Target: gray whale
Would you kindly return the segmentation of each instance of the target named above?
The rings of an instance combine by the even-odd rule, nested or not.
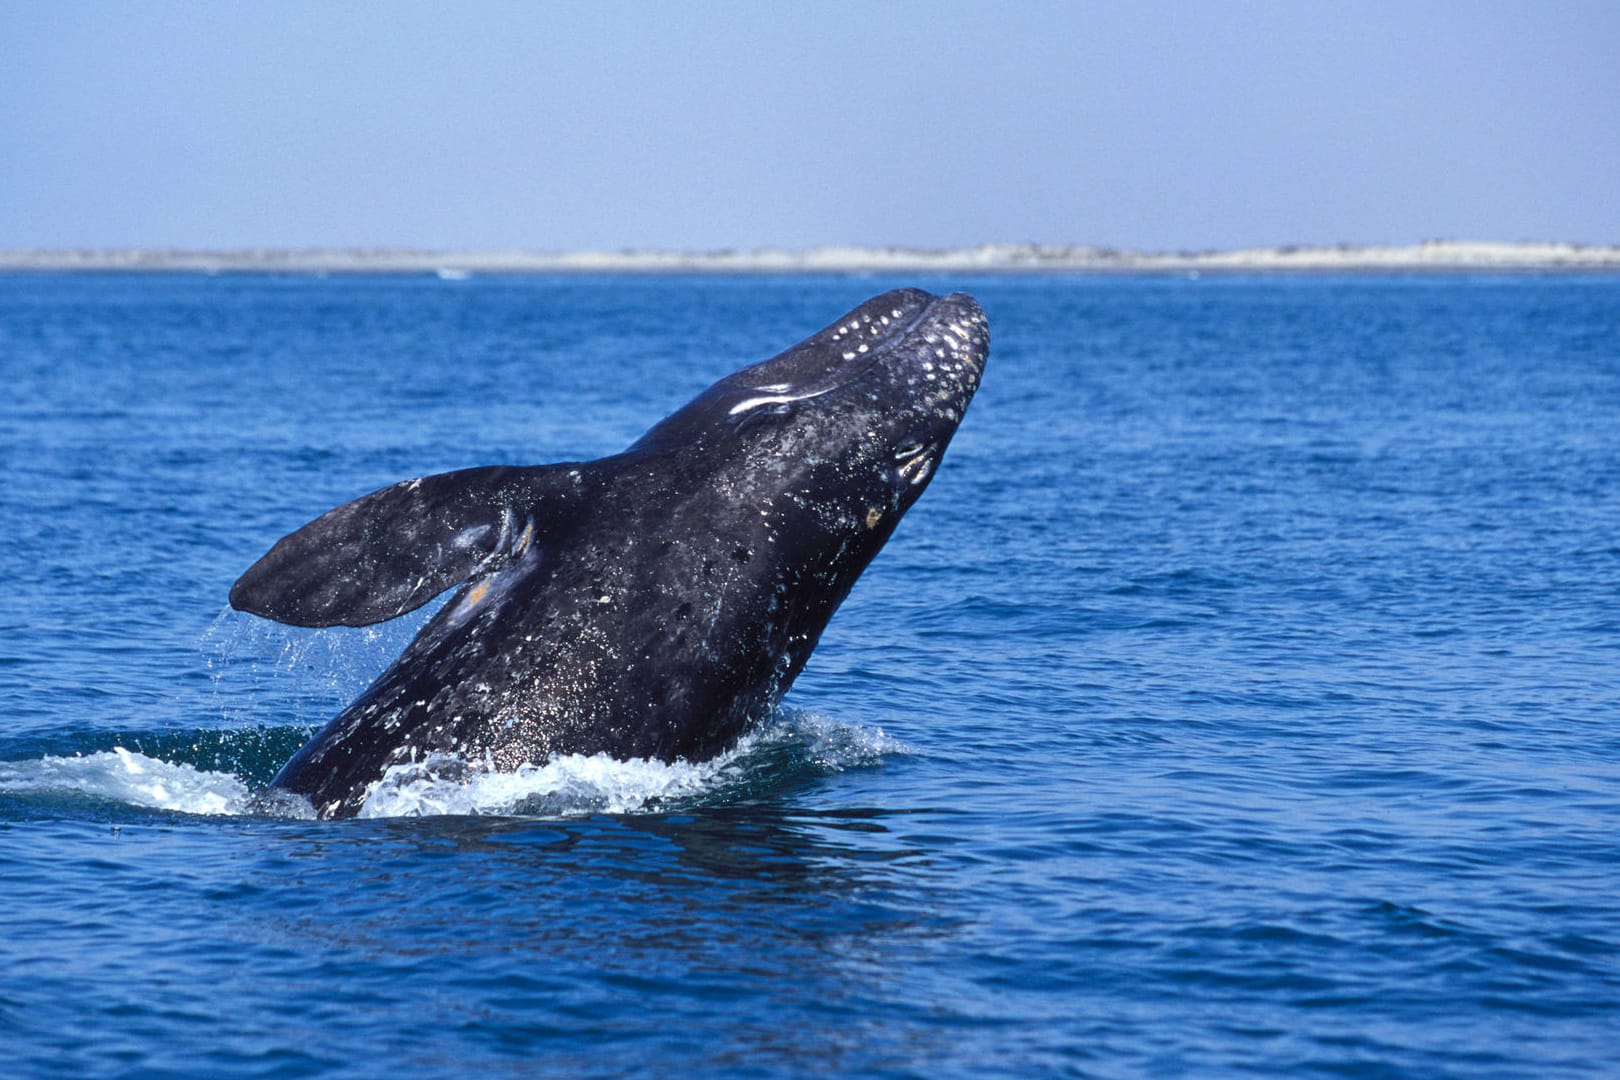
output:
[[[353,816],[388,768],[443,753],[505,771],[572,752],[617,757],[702,760],[731,747],[749,723],[770,714],[802,668],[835,610],[929,482],[979,383],[989,346],[987,321],[973,298],[906,289],[875,297],[783,353],[723,378],[620,453],[588,462],[474,468],[403,481],[339,506],[280,540],[233,585],[229,602],[238,609],[296,626],[367,625],[398,617],[457,585],[461,591],[432,617],[393,664],[285,764],[270,788],[306,797],[323,817]]]

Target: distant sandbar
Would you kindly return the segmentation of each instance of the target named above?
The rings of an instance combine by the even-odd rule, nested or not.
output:
[[[1409,246],[1331,245],[1188,252],[1147,252],[1097,247],[995,243],[954,249],[835,247],[702,251],[632,250],[615,252],[449,251],[366,249],[246,249],[224,250],[114,249],[0,251],[0,271],[121,271],[342,273],[436,273],[449,279],[482,273],[690,273],[1043,272],[1216,272],[1607,271],[1620,270],[1620,246],[1596,246],[1554,242],[1515,243],[1431,241]]]

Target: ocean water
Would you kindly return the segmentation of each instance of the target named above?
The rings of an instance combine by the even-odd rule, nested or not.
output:
[[[1620,277],[513,277],[41,276],[0,277],[0,1046],[13,1076],[571,1076],[1594,1077],[1620,1075]],[[717,762],[669,765],[570,759],[472,783],[430,768],[392,778],[353,822],[284,817],[254,798],[286,757],[402,648],[412,626],[300,632],[227,611],[229,584],[278,537],[327,508],[392,480],[464,466],[612,453],[721,374],[775,352],[870,295],[897,284],[973,291],[990,315],[994,343],[983,386],[932,486],[858,585],[779,714]]]

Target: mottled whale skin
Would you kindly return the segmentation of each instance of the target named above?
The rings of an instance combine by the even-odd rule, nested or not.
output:
[[[233,585],[229,602],[240,610],[299,626],[368,625],[403,615],[451,587],[462,586],[382,675],[287,762],[270,786],[307,798],[322,817],[353,816],[388,768],[440,754],[504,772],[564,754],[699,761],[729,748],[750,723],[770,714],[802,668],[836,608],[928,483],[978,384],[990,344],[980,305],[964,293],[941,297],[908,288],[875,297],[782,354],[731,374],[655,426],[624,452],[589,462],[475,468],[404,481],[342,505],[282,539]]]

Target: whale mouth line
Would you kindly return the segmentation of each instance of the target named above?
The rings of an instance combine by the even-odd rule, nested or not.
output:
[[[830,386],[824,389],[798,395],[769,395],[746,399],[738,403],[728,410],[727,416],[735,416],[739,414],[762,406],[776,404],[784,404],[804,400],[825,394],[836,388],[836,386]]]

